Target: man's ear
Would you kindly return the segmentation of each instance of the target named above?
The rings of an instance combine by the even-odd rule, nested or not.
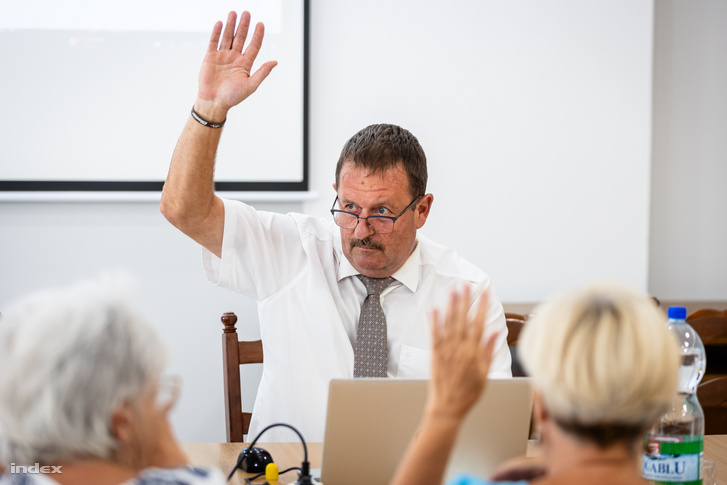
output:
[[[334,182],[332,185],[333,188],[336,193],[337,193],[337,184]]]
[[[415,209],[416,217],[416,225],[417,229],[422,227],[426,221],[430,212],[433,202],[433,194],[426,194],[421,198],[417,204]]]

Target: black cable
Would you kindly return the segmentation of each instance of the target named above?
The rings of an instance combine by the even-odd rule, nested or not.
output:
[[[261,472],[251,477],[246,477],[245,480],[249,482],[250,481],[254,480],[264,475],[265,475],[266,472]]]
[[[295,469],[299,470],[299,477],[306,483],[310,483],[310,465],[308,461],[308,456],[306,443],[300,432],[292,426],[285,423],[276,423],[268,426],[261,430],[247,449],[252,449],[263,433],[272,428],[281,426],[289,428],[297,434],[302,444],[304,452],[304,460],[301,467],[292,467],[278,474],[286,473]],[[231,471],[227,479],[228,482],[233,476],[236,470],[240,467],[243,455],[241,453],[236,464]],[[263,472],[247,480],[253,480],[265,474],[264,472]]]
[[[250,477],[246,477],[245,480],[246,484],[251,485],[253,485],[252,481],[257,479],[266,474],[266,472],[262,472]],[[291,471],[296,470],[301,471],[301,467],[291,467],[289,468],[279,472],[279,475],[282,475]],[[233,472],[234,474],[234,469]],[[229,482],[229,477],[228,480]]]

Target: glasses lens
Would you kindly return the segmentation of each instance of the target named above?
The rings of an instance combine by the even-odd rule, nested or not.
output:
[[[382,217],[377,217],[369,217],[368,221],[371,228],[375,232],[381,234],[392,232],[394,223],[394,221],[388,218]]]
[[[343,212],[334,212],[334,220],[337,225],[345,229],[352,229],[356,227],[358,220],[357,216],[349,213]]]
[[[160,409],[164,409],[173,407],[181,391],[182,382],[180,376],[170,375],[165,375],[160,378],[156,398],[156,404]]]

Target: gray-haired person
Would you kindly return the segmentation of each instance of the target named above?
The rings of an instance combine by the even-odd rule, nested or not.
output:
[[[179,391],[178,382],[161,377],[166,355],[157,334],[118,292],[112,283],[90,282],[63,289],[45,291],[25,298],[4,312],[0,320],[0,458],[4,469],[0,484],[89,484],[119,483],[130,484],[172,483],[179,484],[225,484],[221,471],[191,468],[172,431],[167,417]]]

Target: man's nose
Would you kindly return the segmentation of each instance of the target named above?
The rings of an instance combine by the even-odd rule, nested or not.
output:
[[[375,233],[370,227],[367,219],[360,218],[356,227],[354,230],[354,236],[359,239],[363,239]]]

